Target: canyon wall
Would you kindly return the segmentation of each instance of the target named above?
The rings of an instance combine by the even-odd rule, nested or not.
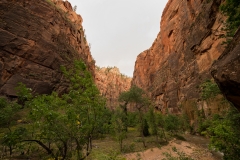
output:
[[[223,41],[220,37],[224,34],[222,30],[224,18],[219,9],[220,4],[222,3],[221,0],[169,0],[163,12],[160,27],[160,31],[151,47],[147,50],[139,54],[135,63],[135,69],[132,83],[147,91],[155,102],[155,108],[156,108],[164,112],[167,110],[173,113],[179,113],[181,110],[181,105],[187,101],[195,101],[199,107],[204,107],[204,103],[200,102],[199,86],[206,80],[211,78],[210,72],[209,70],[212,64],[220,55],[224,51]]]
[[[82,59],[86,64],[88,68],[94,76],[95,62],[90,54],[89,47],[84,34],[84,30],[82,26],[82,18],[74,12],[70,3],[66,1],[46,0],[1,0],[0,3],[0,95],[16,96],[15,88],[18,82],[23,82],[35,92],[42,94],[50,93],[54,90],[60,92],[64,92],[66,88],[66,84],[62,81],[62,74],[60,70],[60,65],[71,65],[75,59]]]
[[[95,79],[96,84],[100,91],[102,95],[106,98],[107,102],[107,107],[111,109],[112,110],[119,106],[118,98],[121,92],[126,91],[130,89],[131,83],[132,78],[128,77],[125,75],[121,74],[118,68],[116,67],[107,67],[99,68],[101,67],[96,67],[95,74],[96,74]]]
[[[218,83],[219,87],[227,99],[240,111],[240,28],[239,28],[230,44],[229,45],[222,54],[217,61],[215,61],[211,69],[211,73],[217,83]]]

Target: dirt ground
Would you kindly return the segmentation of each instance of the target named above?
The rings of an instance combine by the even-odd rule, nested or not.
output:
[[[183,153],[188,157],[190,157],[195,160],[220,160],[221,158],[221,156],[217,156],[212,153],[207,149],[193,143],[188,142],[179,140],[173,140],[169,142],[169,144],[160,148],[154,148],[146,150],[142,152],[138,152],[126,154],[123,156],[128,160],[161,160],[167,157],[163,154],[168,153],[172,155],[172,157],[179,157],[179,154],[176,153]]]

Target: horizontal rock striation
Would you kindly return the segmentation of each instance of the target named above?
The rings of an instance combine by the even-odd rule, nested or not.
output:
[[[147,50],[138,55],[135,65],[135,69],[132,83],[142,88],[149,93],[149,94],[155,102],[155,107],[164,112],[168,109],[169,112],[175,113],[179,113],[181,104],[185,101],[190,100],[199,100],[199,85],[207,79],[211,78],[209,70],[214,60],[216,60],[224,50],[223,41],[220,37],[223,33],[222,30],[224,17],[219,11],[219,7],[222,2],[219,0],[210,1],[206,0],[169,0],[163,12],[160,27],[160,31],[152,46]]]
[[[33,89],[33,91],[41,94],[45,94],[49,93],[53,90],[60,92],[64,92],[66,85],[62,80],[62,74],[60,71],[60,65],[70,65],[76,59],[82,59],[87,65],[89,70],[94,74],[95,63],[90,53],[88,44],[85,37],[82,25],[82,18],[74,12],[69,2],[65,1],[37,0],[1,0],[0,3],[0,95],[16,96],[15,88],[18,82],[22,82]]]

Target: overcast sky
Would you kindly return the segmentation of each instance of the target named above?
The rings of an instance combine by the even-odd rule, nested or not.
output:
[[[87,41],[91,44],[91,54],[96,61],[96,65],[101,67],[116,66],[120,69],[120,72],[131,77],[132,77],[135,63],[138,54],[150,47],[154,41],[160,29],[160,21],[162,12],[168,0],[67,0],[73,5],[77,5],[77,13],[81,15],[83,19],[83,28],[85,29],[85,33],[87,37]]]

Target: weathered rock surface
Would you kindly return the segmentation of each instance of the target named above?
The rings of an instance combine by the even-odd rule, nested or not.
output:
[[[135,65],[135,69],[132,83],[146,90],[156,102],[156,108],[163,111],[167,108],[169,112],[177,113],[180,111],[179,107],[185,100],[193,100],[198,101],[199,97],[199,93],[198,89],[200,84],[207,79],[211,78],[209,70],[214,60],[216,60],[224,50],[224,46],[222,44],[223,39],[218,37],[223,34],[221,29],[223,25],[222,21],[225,19],[219,11],[221,0],[208,1],[206,0],[169,0],[163,12],[160,27],[160,31],[152,46],[147,50],[138,55]]]
[[[73,11],[70,3],[66,1],[36,0],[1,0],[0,3],[0,95],[16,96],[15,88],[18,82],[22,82],[33,89],[36,93],[49,93],[53,90],[64,92],[65,88],[61,81],[62,74],[60,71],[60,65],[69,65],[76,59],[82,59],[87,65],[90,71],[94,74],[95,64],[90,53],[88,45],[84,36],[84,31],[82,25],[82,18]]]
[[[116,67],[109,67],[105,68],[105,67],[102,68],[96,67],[95,74],[95,81],[98,88],[103,96],[106,97],[107,101],[107,107],[113,110],[114,109],[119,105],[118,98],[121,92],[126,91],[130,89],[131,83],[132,78],[126,76],[120,73],[119,69]]]
[[[218,83],[219,87],[227,99],[233,103],[238,109],[240,112],[240,28],[235,35],[234,38],[231,43],[226,49],[216,62],[212,65],[211,73],[217,83]]]

